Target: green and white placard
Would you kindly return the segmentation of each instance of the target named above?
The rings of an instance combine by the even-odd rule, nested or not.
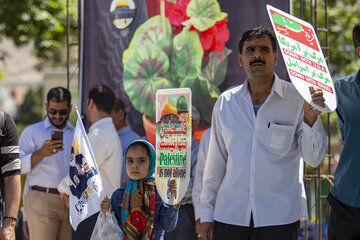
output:
[[[191,139],[192,135],[191,126],[191,90],[188,88],[180,88],[176,89],[161,89],[156,91],[156,158],[155,177],[157,190],[163,201],[168,204],[178,204],[184,196],[189,183],[191,168]],[[169,191],[169,182],[175,180],[177,184],[177,193],[174,197]]]

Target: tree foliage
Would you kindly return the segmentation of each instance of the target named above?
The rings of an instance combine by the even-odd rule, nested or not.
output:
[[[352,74],[358,70],[360,66],[360,61],[355,52],[352,39],[352,30],[354,26],[360,19],[360,1],[356,0],[344,0],[340,1],[332,0],[327,0],[327,12],[325,12],[325,0],[317,1],[317,27],[321,29],[326,29],[325,18],[325,14],[328,13],[328,28],[329,32],[328,36],[329,56],[329,67],[334,81],[340,76]],[[293,0],[293,14],[296,16],[301,18],[315,26],[315,10],[311,11],[311,2],[315,2],[308,0]],[[319,41],[322,47],[326,46],[326,36],[325,32],[320,30],[318,34]],[[302,15],[301,17],[300,4],[303,1],[303,8]],[[326,49],[323,49],[324,54],[326,55]]]
[[[47,59],[51,58],[59,47],[66,42],[66,1],[56,0],[0,0],[0,42],[5,37],[11,39],[17,47],[20,47],[32,43],[33,44],[36,56],[42,59]],[[69,9],[71,18],[70,21],[71,32],[72,36],[75,36],[77,21],[77,8],[75,0],[70,0],[70,7]]]
[[[360,61],[355,52],[355,51],[352,39],[352,30],[355,24],[360,21],[360,2],[356,0],[344,0],[340,1],[331,0],[329,3],[329,22],[330,30],[329,34],[330,38],[330,65],[332,74],[334,79],[340,75],[347,75],[355,73],[359,69],[360,65]]]
[[[328,43],[326,40],[326,32],[321,30],[318,31],[318,35],[319,41],[322,47],[329,46],[329,57],[328,62],[333,81],[336,81],[339,77],[352,74],[359,70],[360,66],[360,61],[355,52],[352,39],[352,30],[354,26],[360,19],[360,1],[356,0],[344,0],[340,1],[332,0],[327,0],[327,12],[324,11],[325,9],[325,0],[317,1],[317,27],[321,29],[326,29],[325,14],[328,13]],[[315,27],[315,12],[314,7],[311,11],[311,0],[293,0],[293,14],[296,16],[301,18],[310,23]],[[334,110],[329,116],[330,121],[328,122],[326,113],[322,113],[321,117],[326,128],[329,123],[331,128],[331,129],[339,135],[337,115]],[[300,2],[303,2],[303,10],[301,15],[301,13]],[[327,56],[327,50],[323,48],[324,55]]]
[[[22,105],[20,105],[17,118],[15,119],[16,121],[19,133],[21,133],[24,128],[25,127],[29,125],[43,120],[44,114],[43,88],[44,87],[39,87],[38,89],[34,89],[30,88],[26,94],[23,101]]]

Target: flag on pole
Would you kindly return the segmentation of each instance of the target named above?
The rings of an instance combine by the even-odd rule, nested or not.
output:
[[[74,230],[76,230],[79,223],[94,214],[100,211],[100,203],[104,198],[104,194],[100,174],[85,130],[78,110],[76,109],[78,117],[77,121],[72,145],[72,149],[70,159],[70,165],[69,176],[71,181],[69,199],[70,222]]]

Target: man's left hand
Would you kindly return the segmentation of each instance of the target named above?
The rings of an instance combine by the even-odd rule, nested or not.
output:
[[[15,240],[15,227],[10,225],[6,226],[4,226],[1,228],[0,229],[0,240]]]
[[[308,103],[305,100],[304,105],[304,121],[311,127],[312,127],[316,120],[318,115],[322,112],[318,110],[313,107]],[[321,107],[325,107],[325,100],[323,96],[323,92],[322,90],[318,88],[316,89],[312,86],[311,85],[310,90],[312,101],[313,103],[320,106]]]

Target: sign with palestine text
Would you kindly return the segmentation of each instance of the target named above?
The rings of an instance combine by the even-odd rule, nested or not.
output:
[[[267,5],[268,14],[272,23],[287,70],[291,80],[297,90],[307,102],[317,109],[324,112],[330,112],[336,110],[337,101],[333,82],[317,37],[314,29],[311,24],[286,13],[269,5]],[[322,89],[325,100],[325,108],[324,108],[312,103],[309,88],[311,86]]]
[[[177,89],[161,89],[156,92],[156,161],[155,174],[157,190],[163,201],[168,204],[178,204],[184,196],[187,189],[190,177],[191,167],[191,139],[192,135],[191,126],[191,113],[192,109],[191,102],[191,90],[188,88],[181,88]],[[169,182],[175,180],[177,184],[177,193],[175,197],[169,192]]]

